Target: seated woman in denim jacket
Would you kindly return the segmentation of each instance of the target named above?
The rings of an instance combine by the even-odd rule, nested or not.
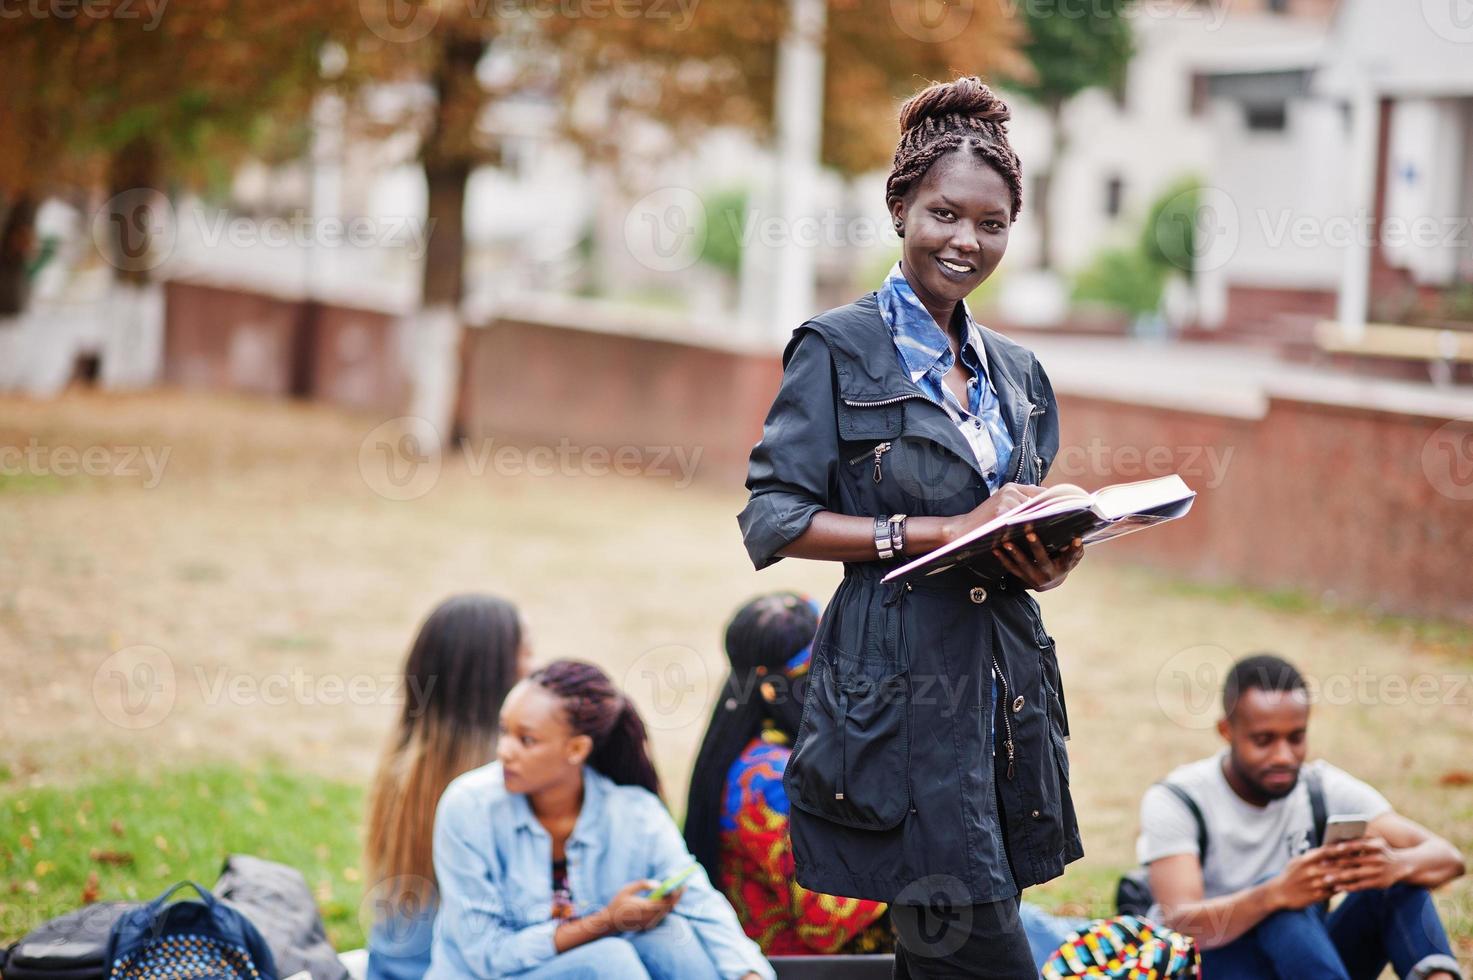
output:
[[[665,978],[685,980],[773,980],[774,973],[755,944],[744,935],[733,910],[698,866],[681,887],[660,900],[646,894],[661,881],[695,862],[659,797],[658,777],[648,756],[644,725],[636,710],[597,666],[561,659],[535,672],[511,691],[502,708],[496,762],[455,779],[441,798],[435,820],[433,851],[441,898],[428,977],[438,980],[473,978]]]
[[[420,980],[428,970],[437,899],[430,843],[436,804],[447,785],[457,776],[486,764],[492,757],[499,711],[508,690],[529,671],[530,657],[523,620],[514,605],[498,596],[459,594],[441,603],[422,624],[404,667],[404,704],[381,758],[369,798],[364,866],[369,870],[369,902],[375,916],[368,940],[367,980]]]

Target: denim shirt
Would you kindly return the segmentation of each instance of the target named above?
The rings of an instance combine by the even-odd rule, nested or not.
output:
[[[498,761],[454,779],[441,798],[436,811],[433,851],[441,907],[435,921],[431,966],[425,980],[457,980],[514,976],[555,958],[554,932],[562,920],[551,918],[552,837],[534,816],[527,796],[506,791]],[[565,847],[576,916],[601,910],[629,882],[640,879],[663,879],[694,862],[675,823],[659,798],[640,787],[618,785],[590,767],[584,766],[584,803]],[[734,980],[752,971],[765,980],[775,975],[757,945],[745,935],[733,909],[699,868],[685,880],[685,894],[670,914],[686,918],[723,980]]]
[[[968,404],[963,405],[942,381],[956,363],[948,338],[914,292],[897,261],[877,293],[879,311],[894,340],[901,363],[912,381],[933,401],[945,409],[971,447],[990,491],[996,492],[1005,481],[1004,471],[1015,445],[1004,418],[1000,401],[988,370],[986,350],[980,330],[964,300],[958,304],[967,329],[960,350],[960,359],[972,376],[968,382]]]

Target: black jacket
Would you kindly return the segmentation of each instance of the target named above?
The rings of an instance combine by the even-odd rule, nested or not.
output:
[[[823,614],[815,644],[803,715],[783,781],[792,807],[791,827],[798,883],[814,891],[911,905],[947,899],[959,905],[995,901],[1061,874],[1083,852],[1068,786],[1067,719],[1055,650],[1032,596],[1013,579],[985,580],[961,568],[907,586],[881,584],[880,578],[901,559],[846,564],[844,579]],[[903,370],[873,292],[852,304],[826,312],[799,327],[784,354],[784,378],[748,467],[749,502],[738,518],[753,564],[762,569],[823,510],[852,515],[950,516],[969,511],[990,495],[970,448],[945,411],[920,391]],[[1039,484],[1058,450],[1058,418],[1049,379],[1030,351],[983,327],[987,366],[1016,445],[1006,471],[1008,482]],[[994,712],[998,748],[994,765],[987,759],[988,712]],[[995,660],[1004,682],[994,705],[991,671]]]

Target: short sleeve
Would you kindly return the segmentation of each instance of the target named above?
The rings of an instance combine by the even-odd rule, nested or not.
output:
[[[1327,762],[1319,761],[1319,765],[1326,804],[1327,817],[1356,815],[1365,817],[1368,821],[1390,812],[1393,808],[1387,799],[1375,788]]]
[[[779,551],[805,532],[816,513],[830,508],[837,481],[838,445],[832,358],[824,338],[811,330],[804,330],[790,345],[781,385],[764,424],[761,438],[751,452],[746,486],[751,497],[738,519],[750,558],[758,570],[779,561]]]
[[[1137,860],[1142,864],[1149,864],[1162,858],[1182,854],[1200,855],[1199,844],[1199,829],[1195,818],[1183,802],[1165,787],[1158,784],[1150,787],[1143,796],[1140,815],[1141,831],[1137,841]]]

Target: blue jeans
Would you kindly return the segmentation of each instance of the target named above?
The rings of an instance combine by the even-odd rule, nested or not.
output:
[[[1449,942],[1429,893],[1420,887],[1399,884],[1387,889],[1349,893],[1327,918],[1319,908],[1274,913],[1232,944],[1202,952],[1203,974],[1213,980],[1262,980],[1285,977],[1294,980],[1376,980],[1389,961],[1400,978],[1419,978],[1438,968],[1460,975]]]
[[[1055,916],[1027,900],[1020,904],[1019,911],[1027,937],[1030,950],[1037,967],[1041,970],[1047,960],[1071,934],[1088,928],[1092,920],[1087,918]]]
[[[430,965],[436,906],[431,904],[422,907],[411,902],[407,907],[393,910],[375,922],[367,940],[368,956],[366,980],[422,980]]]
[[[671,913],[654,929],[603,938],[569,949],[543,964],[518,975],[519,980],[680,980],[719,980],[715,967],[696,934],[686,920]]]

